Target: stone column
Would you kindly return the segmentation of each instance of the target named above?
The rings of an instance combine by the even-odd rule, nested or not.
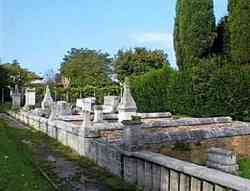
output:
[[[103,109],[101,105],[96,105],[94,108],[94,121],[95,123],[102,122],[103,122]]]
[[[239,166],[237,163],[237,157],[235,153],[234,152],[218,148],[210,148],[208,151],[208,159],[207,166],[224,172],[237,175],[239,170]]]
[[[83,113],[83,121],[81,127],[82,128],[90,128],[91,126],[91,116],[90,112],[86,111]]]
[[[99,132],[98,130],[94,129],[91,123],[91,117],[90,112],[86,111],[84,113],[84,117],[82,125],[80,131],[80,154],[84,156],[86,156],[94,160],[96,159],[96,154],[94,140],[100,137]]]
[[[124,149],[128,151],[133,152],[141,150],[144,148],[144,138],[142,126],[142,122],[132,121],[123,121],[124,128],[123,141],[124,145]]]

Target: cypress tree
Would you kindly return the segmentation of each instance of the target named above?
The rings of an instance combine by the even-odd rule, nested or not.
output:
[[[174,30],[175,38],[175,47],[177,60],[177,64],[180,70],[181,70],[188,66],[193,58],[202,58],[208,56],[214,40],[216,36],[215,29],[215,18],[213,10],[213,0],[177,0],[176,10],[175,31]]]
[[[229,22],[230,44],[230,55],[233,61],[240,63],[249,63],[250,61],[250,0],[230,0],[229,3]]]

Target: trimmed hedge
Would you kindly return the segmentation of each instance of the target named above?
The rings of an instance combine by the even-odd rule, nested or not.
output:
[[[179,72],[174,70],[167,66],[162,69],[153,71],[138,77],[131,78],[131,85],[132,93],[137,103],[140,112],[154,112],[169,111],[175,114],[183,114],[197,117],[220,116],[231,116],[236,119],[241,120],[250,121],[250,65],[241,65],[229,63],[225,64],[227,61],[224,59],[214,58],[216,59],[202,60],[203,63],[195,65],[184,71]]]

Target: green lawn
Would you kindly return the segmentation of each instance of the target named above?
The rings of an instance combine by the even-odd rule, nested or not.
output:
[[[244,159],[240,160],[240,176],[246,178],[250,179],[250,159]]]
[[[0,113],[2,113],[10,109],[11,108],[11,104],[9,103],[5,103],[7,104],[0,104]]]
[[[38,170],[34,170],[36,169],[33,164],[30,160],[32,158],[31,154],[28,150],[24,149],[22,145],[17,143],[16,137],[22,130],[8,128],[6,124],[0,119],[0,190],[3,191],[48,191],[53,190],[52,188],[46,180],[46,179],[41,176]]]
[[[58,177],[51,171],[52,165],[40,158],[43,154],[40,145],[47,145],[48,149],[63,156],[66,160],[75,161],[82,168],[85,173],[84,175],[90,179],[99,182],[111,191],[138,191],[135,187],[125,182],[120,178],[112,175],[102,168],[98,167],[94,162],[84,157],[81,157],[69,148],[64,146],[55,140],[42,133],[32,129],[17,129],[8,127],[4,121],[0,120],[0,191],[48,191],[53,190],[46,178],[43,177],[36,168],[37,165],[47,174],[54,184],[58,184]],[[31,144],[22,144],[23,140],[31,142]],[[74,177],[77,179],[81,177]]]

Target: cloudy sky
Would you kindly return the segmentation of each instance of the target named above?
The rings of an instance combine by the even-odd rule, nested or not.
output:
[[[137,46],[143,46],[149,48],[163,49],[168,53],[171,64],[175,67],[175,59],[173,47],[173,31],[175,12],[175,6],[176,0],[74,0],[70,1],[60,0],[0,0],[0,56],[3,62],[11,61],[16,58],[21,62],[23,66],[38,73],[42,73],[52,68],[57,69],[65,52],[71,48],[86,48],[101,49],[113,55],[121,48],[127,49]],[[226,14],[227,0],[215,0],[215,9],[217,20]]]

